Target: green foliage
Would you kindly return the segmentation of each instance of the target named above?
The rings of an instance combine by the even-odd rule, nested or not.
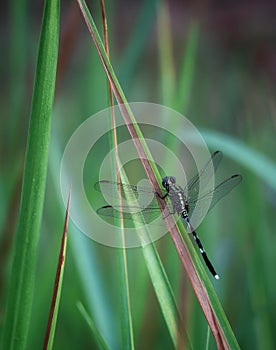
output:
[[[209,147],[223,151],[225,159],[219,176],[223,177],[236,172],[243,175],[243,183],[216,206],[197,230],[222,279],[207,286],[219,296],[219,305],[214,293],[210,297],[219,311],[222,305],[227,318],[219,321],[230,324],[241,348],[260,349],[274,349],[276,344],[273,328],[276,321],[275,302],[276,286],[272,277],[275,264],[275,239],[273,234],[275,225],[275,126],[273,120],[273,101],[275,97],[270,78],[264,67],[258,68],[253,58],[255,50],[263,50],[256,37],[249,41],[241,41],[236,51],[221,31],[212,31],[203,20],[208,12],[194,13],[193,21],[187,21],[189,10],[179,5],[145,1],[137,17],[137,7],[127,12],[129,3],[118,9],[115,1],[107,4],[112,67],[118,68],[118,76],[128,100],[165,102],[183,113],[200,129]],[[69,138],[79,124],[89,116],[106,106],[106,80],[104,70],[77,9],[64,8],[64,18],[70,13],[68,24],[64,22],[64,34],[73,28],[77,39],[71,34],[61,42],[59,85],[56,95],[50,152],[50,170],[45,198],[44,193],[50,125],[50,118],[54,89],[58,28],[58,6],[47,8],[55,13],[54,22],[45,24],[49,16],[44,16],[45,35],[41,35],[40,52],[36,75],[21,203],[15,249],[16,261],[10,271],[11,254],[1,254],[1,262],[6,274],[1,277],[1,303],[4,307],[5,318],[1,320],[2,349],[42,348],[46,327],[64,216],[64,207],[59,194],[59,169],[62,153]],[[118,269],[116,250],[96,243],[83,235],[71,222],[69,228],[69,248],[65,269],[61,302],[53,349],[99,348],[121,349],[120,297],[121,279]],[[127,250],[128,282],[135,348],[172,349],[173,343],[168,324],[166,308],[174,315],[174,306],[164,303],[160,309],[160,294],[156,298],[156,286],[163,292],[169,291],[182,317],[185,330],[194,349],[217,349],[213,335],[207,331],[207,322],[184,273],[170,236],[166,235],[155,244],[161,263],[148,268],[152,261],[152,255],[140,249]],[[15,215],[9,215],[16,182],[14,172],[23,158],[25,145],[26,111],[29,105],[30,87],[25,71],[33,72],[34,54],[28,50],[37,42],[40,13],[33,9],[33,17],[28,15],[26,2],[10,7],[10,22],[13,26],[10,39],[9,66],[13,74],[9,80],[3,64],[1,71],[10,88],[1,97],[1,104],[7,116],[3,122],[3,166],[6,170],[1,173],[1,232],[10,232],[8,237],[1,235],[0,250],[10,238]],[[91,204],[102,205],[102,198],[92,193],[93,183],[97,180],[98,164],[108,151],[108,145],[102,145],[95,162],[88,162],[84,172],[85,185]],[[149,276],[156,267],[164,270],[169,287],[160,287],[157,278],[155,289]],[[92,13],[99,28],[102,14],[92,7]],[[45,205],[39,250],[37,250],[44,197]],[[191,246],[195,261],[202,259]],[[168,147],[175,148],[172,140],[168,140]],[[47,42],[47,33],[51,35],[51,41]],[[154,278],[160,277],[159,273],[154,272]],[[4,226],[7,217],[8,230]],[[205,269],[201,276],[205,281]]]

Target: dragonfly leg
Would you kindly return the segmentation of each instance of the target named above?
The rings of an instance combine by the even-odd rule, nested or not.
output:
[[[205,251],[201,242],[195,231],[192,226],[188,217],[186,217],[185,220],[187,223],[196,242],[202,255],[207,267],[213,276],[217,279],[219,279],[219,275],[216,272]]]
[[[166,195],[162,195],[158,192],[155,192],[155,193],[159,198],[163,200],[164,199],[168,196],[168,193],[164,194]]]

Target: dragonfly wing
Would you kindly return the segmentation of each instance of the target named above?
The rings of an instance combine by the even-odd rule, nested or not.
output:
[[[240,183],[242,179],[242,175],[234,175],[229,178],[225,180],[217,186],[214,190],[209,190],[211,191],[207,192],[198,199],[193,200],[189,201],[190,212],[192,213],[196,205],[200,216],[200,208],[206,208],[207,202],[211,203],[208,210],[209,211],[217,204],[219,200],[225,196]]]
[[[232,176],[224,181],[219,185],[217,186],[213,192],[213,196],[211,204],[209,210],[211,210],[218,202],[222,198],[225,196],[231,191],[241,182],[242,178],[242,176],[240,175],[232,175]]]
[[[123,218],[124,220],[129,221],[137,221],[143,223],[149,223],[161,215],[161,212],[159,207],[148,207],[143,209],[139,207],[133,207],[113,206],[107,205],[100,208],[95,212],[101,216],[106,216],[113,217],[119,219],[120,219],[122,212]]]
[[[199,184],[201,184],[202,188],[208,187],[207,186],[212,177],[216,171],[220,162],[222,161],[223,155],[221,151],[216,151],[204,166],[199,172],[197,175],[196,175],[190,180],[185,188],[185,191],[188,197],[192,199],[196,199],[198,197],[199,191]]]
[[[143,195],[147,195],[152,196],[155,191],[151,188],[121,183],[109,181],[110,180],[103,180],[96,182],[94,185],[95,190],[102,192],[110,196],[115,195],[115,193],[118,193],[119,189],[120,189],[126,193],[131,193],[137,195],[135,196]]]

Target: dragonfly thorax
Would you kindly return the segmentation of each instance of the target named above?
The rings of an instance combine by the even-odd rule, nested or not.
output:
[[[181,189],[182,190],[172,188],[168,195],[171,200],[171,202],[173,206],[175,212],[184,217],[185,216],[186,217],[187,216],[189,211],[189,207],[188,202],[183,190]]]
[[[176,178],[172,176],[168,176],[163,179],[162,184],[163,186],[166,190],[173,206],[174,211],[185,218],[188,214],[189,210],[188,200],[186,195],[182,187],[176,184]]]

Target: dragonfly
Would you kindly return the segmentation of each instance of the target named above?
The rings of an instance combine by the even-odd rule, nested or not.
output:
[[[190,218],[197,204],[202,207],[207,203],[209,204],[208,212],[216,205],[219,200],[225,196],[241,182],[242,178],[241,174],[236,174],[226,179],[212,189],[207,190],[202,195],[200,192],[200,185],[204,187],[207,186],[223,157],[222,151],[216,151],[198,173],[189,181],[185,187],[178,185],[174,176],[165,176],[162,180],[162,186],[165,192],[163,193],[155,189],[106,180],[102,180],[95,183],[94,188],[98,191],[103,192],[109,196],[118,192],[118,188],[127,193],[131,193],[137,197],[142,195],[157,196],[163,200],[169,198],[171,205],[171,214],[177,214],[187,225],[197,245],[205,263],[211,274],[217,279],[220,279],[213,265],[209,259],[205,250],[191,222]],[[125,220],[137,220],[137,215],[132,216],[131,209],[136,212],[138,211],[142,216],[144,222],[150,222],[153,213],[160,210],[159,206],[151,204],[145,207],[118,206],[105,205],[101,207],[96,211],[100,216],[120,218],[121,212]]]

